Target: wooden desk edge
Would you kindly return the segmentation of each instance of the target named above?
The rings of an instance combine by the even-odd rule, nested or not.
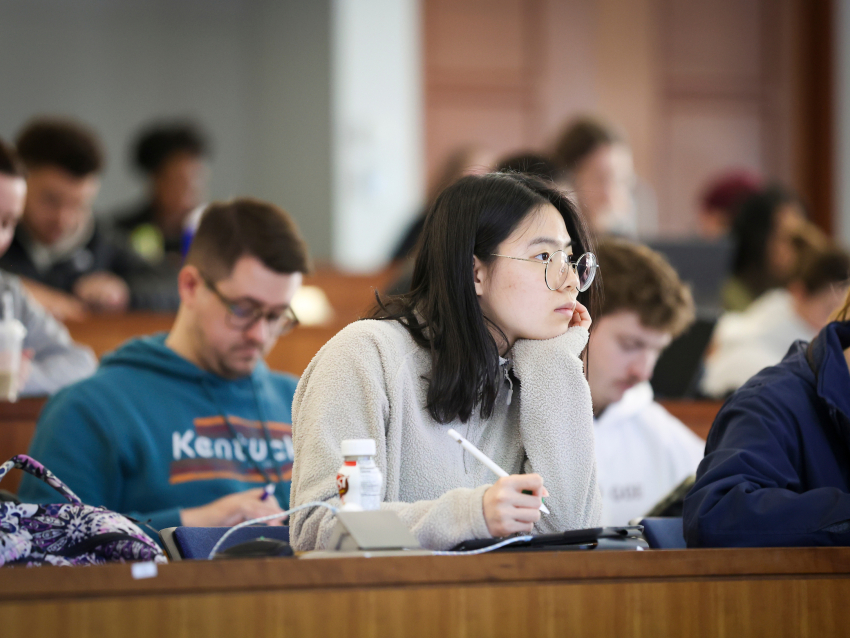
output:
[[[0,402],[0,422],[36,421],[44,405],[49,398],[45,396],[33,397],[20,398],[16,403]],[[1,463],[7,459],[2,459]]]
[[[850,548],[765,548],[630,552],[570,552],[508,553],[461,557],[348,558],[307,561],[292,559],[267,559],[212,561],[188,561],[158,566],[158,574],[154,578],[138,580],[132,578],[130,565],[111,565],[91,567],[0,568],[0,601],[97,597],[109,597],[186,592],[200,593],[259,590],[301,590],[315,588],[397,587],[510,582],[556,582],[606,580],[722,580],[748,578],[850,577]]]

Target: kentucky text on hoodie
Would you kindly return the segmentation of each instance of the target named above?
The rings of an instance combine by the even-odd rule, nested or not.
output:
[[[288,505],[293,456],[291,407],[296,385],[296,378],[271,371],[260,361],[250,375],[231,380],[200,369],[165,346],[165,334],[130,341],[104,359],[95,375],[58,393],[45,405],[29,452],[70,486],[86,504],[100,505],[150,523],[155,529],[180,525],[180,509],[205,505],[218,498],[272,481],[278,484],[274,494],[283,508]],[[41,481],[23,479],[19,496],[25,502],[49,502],[56,497]]]

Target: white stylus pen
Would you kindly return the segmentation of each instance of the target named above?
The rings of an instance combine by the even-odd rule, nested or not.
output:
[[[449,429],[447,433],[450,437],[458,443],[478,460],[499,477],[505,477],[510,475],[461,435],[455,429]],[[540,506],[539,510],[549,515],[550,511],[542,502]]]

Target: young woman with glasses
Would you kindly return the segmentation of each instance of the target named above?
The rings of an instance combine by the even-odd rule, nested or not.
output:
[[[319,500],[338,504],[335,477],[342,460],[341,440],[373,438],[377,445],[376,462],[383,475],[382,508],[396,512],[425,548],[447,549],[466,539],[506,536],[518,532],[554,532],[596,526],[601,513],[596,485],[591,398],[579,355],[587,344],[596,265],[588,232],[576,207],[563,193],[543,181],[517,173],[465,177],[448,187],[436,200],[425,221],[410,293],[380,302],[370,319],[349,325],[322,348],[301,379],[293,404],[294,467],[292,505]],[[335,523],[331,513],[316,508],[293,514],[290,524],[294,546],[300,550],[325,547]],[[510,474],[500,480],[446,434],[453,427]],[[541,497],[545,497],[550,514],[540,514]]]

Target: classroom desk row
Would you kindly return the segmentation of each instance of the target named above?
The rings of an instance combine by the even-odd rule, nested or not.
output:
[[[14,403],[0,403],[0,463],[16,454],[26,452],[34,432],[37,420],[46,398],[26,398]],[[688,426],[701,438],[705,439],[721,403],[712,401],[668,400],[662,403],[666,409]],[[0,484],[0,488],[16,493],[20,480],[20,472],[11,472]]]
[[[305,279],[305,285],[316,286],[324,292],[333,311],[332,319],[321,326],[301,326],[280,340],[266,358],[269,367],[299,376],[322,346],[346,325],[364,315],[373,304],[375,290],[383,290],[396,277],[396,270],[391,268],[371,275],[352,275],[327,267],[321,267]],[[169,330],[174,320],[174,315],[155,313],[131,313],[116,315],[97,315],[84,322],[67,324],[74,339],[91,347],[99,357],[113,350],[129,338]],[[14,404],[0,403],[0,462],[27,449],[44,399],[25,399]],[[704,439],[707,435],[720,404],[716,402],[666,401],[662,405]],[[15,492],[20,479],[19,474],[15,472],[5,479],[0,487]]]
[[[410,637],[548,636],[555,637],[762,636],[771,638],[846,636],[850,620],[850,548],[794,548],[784,549],[505,553],[458,557],[343,558],[322,560],[268,559],[178,562],[158,567],[155,577],[135,580],[130,565],[0,569],[0,621],[4,635],[160,637],[232,638],[236,636],[313,637],[405,636]]]

